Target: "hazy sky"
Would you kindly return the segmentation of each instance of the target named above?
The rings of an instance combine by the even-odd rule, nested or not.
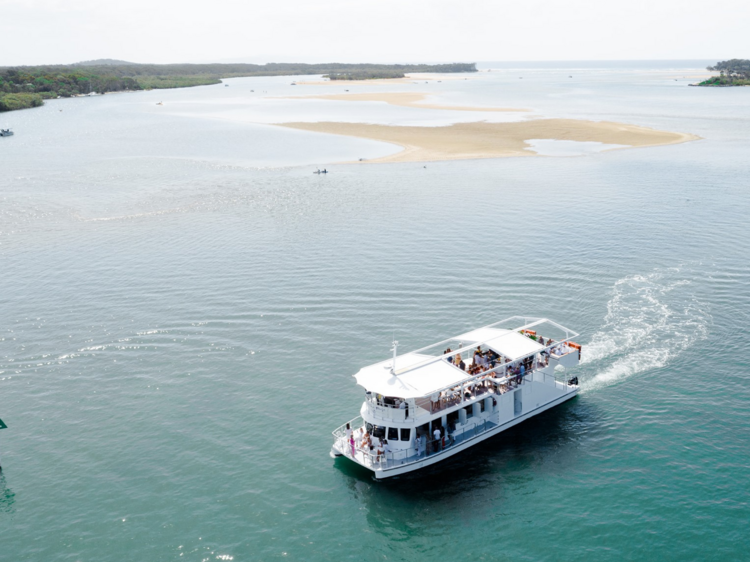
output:
[[[115,58],[138,62],[333,62],[392,62],[560,60],[750,58],[750,1],[746,0],[513,0],[270,0],[217,0],[198,2],[186,0],[0,0],[0,65],[67,63],[98,58]]]

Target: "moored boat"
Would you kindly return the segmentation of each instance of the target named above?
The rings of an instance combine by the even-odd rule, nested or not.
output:
[[[566,370],[579,364],[582,347],[572,341],[578,334],[546,318],[513,317],[399,356],[398,343],[394,342],[391,359],[361,369],[354,377],[365,390],[365,398],[359,416],[333,431],[334,440],[331,455],[344,457],[372,471],[378,480],[418,470],[444,460],[577,395],[579,388],[577,377],[568,377]]]

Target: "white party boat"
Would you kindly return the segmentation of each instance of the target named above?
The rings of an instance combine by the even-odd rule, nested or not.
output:
[[[362,368],[354,377],[367,393],[359,416],[333,431],[334,440],[331,455],[345,457],[372,471],[376,479],[393,477],[435,464],[536,415],[574,397],[579,390],[577,377],[569,378],[565,370],[579,364],[582,347],[572,341],[578,334],[546,318],[529,318],[516,316],[403,355],[397,355],[398,342],[394,342],[392,359]]]

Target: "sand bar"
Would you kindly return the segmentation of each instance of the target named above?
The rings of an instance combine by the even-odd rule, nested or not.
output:
[[[420,93],[392,92],[390,93],[361,93],[320,95],[297,97],[294,99],[319,99],[339,101],[372,102],[384,102],[390,105],[431,109],[462,111],[508,112],[528,112],[528,109],[489,107],[463,106],[442,105],[421,103],[430,94]]]
[[[395,162],[428,161],[523,156],[536,156],[533,152],[525,149],[531,146],[524,141],[531,139],[547,139],[596,142],[639,147],[659,146],[687,142],[701,138],[691,134],[661,131],[644,127],[613,122],[600,122],[566,119],[539,119],[521,122],[499,123],[477,122],[456,124],[440,127],[399,126],[340,122],[294,123],[284,123],[279,125],[300,130],[349,136],[381,141],[401,146],[404,150],[396,154],[372,160],[368,162]]]
[[[363,80],[337,80],[297,81],[296,85],[338,85],[347,86],[409,84],[413,84],[416,82],[437,82],[457,80],[470,80],[475,78],[465,76],[466,73],[457,73],[448,75],[428,73],[415,73],[408,74],[403,78],[373,79]],[[477,73],[471,73],[473,76]]]

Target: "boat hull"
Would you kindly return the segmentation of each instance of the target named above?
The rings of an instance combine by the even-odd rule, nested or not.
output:
[[[554,399],[501,424],[496,427],[481,433],[462,442],[451,446],[440,453],[434,454],[419,460],[387,468],[366,466],[345,455],[334,446],[331,452],[331,456],[344,456],[349,460],[373,472],[375,478],[379,480],[410,473],[436,464],[466,450],[475,445],[525,421],[543,412],[553,408],[575,397],[579,391],[579,387],[572,387],[569,391]]]

